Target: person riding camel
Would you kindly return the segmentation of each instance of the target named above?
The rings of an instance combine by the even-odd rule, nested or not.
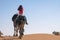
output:
[[[21,21],[19,20],[23,19],[23,22],[24,20],[27,25],[28,25],[26,17],[23,15],[23,7],[24,6],[20,5],[17,10],[18,10],[18,13],[14,14],[12,18],[14,28],[14,32],[13,36],[18,36],[17,28],[17,24],[19,24],[20,26]]]

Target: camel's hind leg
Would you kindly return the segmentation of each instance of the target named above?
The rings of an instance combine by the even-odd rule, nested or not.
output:
[[[12,36],[18,36],[18,27],[14,27],[14,35]]]
[[[14,32],[13,36],[18,36],[18,24],[17,26],[16,21],[13,22],[14,28]]]
[[[23,35],[24,31],[24,25],[22,23],[19,28],[19,35],[20,33],[19,38],[21,39],[22,38],[24,34]]]

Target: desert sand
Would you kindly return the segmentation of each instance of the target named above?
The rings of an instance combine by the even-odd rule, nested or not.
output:
[[[0,37],[0,40],[60,40],[60,35],[56,35],[50,34],[31,34],[29,35],[24,35],[22,39],[20,39],[17,37],[8,36],[4,36]]]

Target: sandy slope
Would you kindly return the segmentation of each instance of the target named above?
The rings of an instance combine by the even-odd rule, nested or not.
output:
[[[57,36],[57,35],[45,34],[32,34],[30,35],[24,35],[22,39],[23,40],[60,40],[60,35]],[[0,37],[0,40],[21,40],[17,37]]]

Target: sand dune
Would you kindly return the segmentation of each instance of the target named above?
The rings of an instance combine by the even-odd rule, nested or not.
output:
[[[24,35],[22,39],[23,40],[60,40],[60,35],[56,35],[48,34],[33,34],[29,35]],[[6,36],[2,36],[4,37],[0,37],[0,40],[22,40],[17,37],[7,36]]]

